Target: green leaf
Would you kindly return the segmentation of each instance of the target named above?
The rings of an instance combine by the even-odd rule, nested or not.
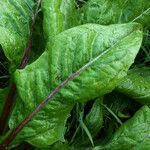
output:
[[[26,46],[27,40],[29,36],[31,19],[32,19],[33,15],[33,11],[34,1],[32,0],[1,0],[0,3],[0,44],[2,47],[5,54],[9,61],[10,61],[18,65],[20,62],[24,52],[24,50]]]
[[[104,100],[104,104],[113,111],[113,112],[119,116],[120,112],[123,116],[124,112],[127,116],[131,115],[128,113],[132,111],[134,112],[137,110],[137,106],[135,102],[130,98],[121,93],[114,91],[110,93],[106,95],[105,94]],[[134,104],[134,108],[132,107]]]
[[[83,112],[81,113],[80,114],[79,122],[82,129],[85,133],[88,138],[88,139],[93,147],[94,147],[94,144],[92,136],[89,130],[83,121]]]
[[[96,99],[90,111],[86,116],[84,122],[83,119],[83,115],[80,115],[79,123],[80,121],[80,123],[74,134],[76,135],[74,136],[72,141],[69,143],[73,143],[73,145],[71,145],[77,149],[81,148],[79,147],[84,147],[88,145],[93,146],[94,146],[93,138],[94,140],[94,138],[98,133],[101,129],[103,124],[103,106],[101,105],[103,101],[103,97]],[[82,134],[78,131],[82,131],[82,130],[79,130],[80,128],[81,126],[81,129],[83,129],[84,132],[82,132]]]
[[[81,18],[81,23],[97,23],[107,25],[107,24],[122,23],[132,22],[132,21],[140,23],[144,25],[146,25],[149,23],[150,17],[150,1],[148,0],[124,0],[126,1],[118,0],[112,0],[114,1],[106,0],[89,0],[81,9],[79,14]]]
[[[88,129],[92,135],[92,137],[95,137],[101,129],[103,124],[103,106],[101,105],[103,100],[103,98],[99,98],[96,100],[95,101],[90,111],[86,117],[84,122],[85,122],[86,125]]]
[[[102,106],[104,106],[104,107],[116,120],[119,124],[122,124],[121,120],[120,120],[116,114],[109,108],[105,105],[103,103]]]
[[[150,141],[149,139],[150,131],[150,111],[149,107],[145,106],[144,106],[137,112],[136,112],[134,116],[121,126],[115,134],[114,136],[107,145],[103,147],[104,146],[98,146],[93,150],[128,150],[132,149],[133,150],[137,150],[136,148],[140,146],[141,148],[142,146],[141,142],[147,144],[147,140]]]
[[[75,8],[75,1],[73,0],[43,0],[42,3],[42,9],[44,16],[43,24],[44,32],[46,39],[51,38],[59,33],[76,25],[77,25],[77,12]]]
[[[71,110],[75,103],[76,102],[84,102],[105,94],[113,90],[127,73],[127,71],[133,62],[136,55],[140,47],[142,39],[141,25],[133,23],[129,24],[104,26],[93,24],[88,24],[76,27],[65,31],[57,35],[53,41],[53,45],[51,42],[47,45],[46,51],[42,54],[40,58],[33,63],[22,70],[17,70],[15,73],[15,78],[18,92],[20,99],[16,100],[16,105],[8,125],[12,129],[20,122],[53,90],[72,74],[81,69],[80,75],[66,85],[56,96],[51,102],[44,107],[28,125],[21,132],[18,136],[18,139],[24,140],[36,146],[42,147],[50,145],[59,140],[64,141],[63,137],[65,130],[65,124]]]
[[[129,71],[128,74],[117,87],[116,89],[117,91],[122,93],[136,100],[141,103],[150,105],[150,75],[149,77],[150,72],[150,68],[146,67],[142,67],[144,68],[135,68]]]

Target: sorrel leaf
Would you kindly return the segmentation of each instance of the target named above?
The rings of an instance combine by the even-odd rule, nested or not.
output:
[[[149,67],[146,67],[142,68],[136,68],[129,71],[128,74],[122,81],[118,86],[116,89],[117,91],[126,95],[136,100],[141,103],[145,104],[150,105],[150,75],[149,77],[150,73],[150,69]]]
[[[105,94],[113,90],[118,84],[122,78],[126,75],[127,71],[133,62],[136,55],[140,47],[142,39],[141,25],[134,23],[118,25],[104,26],[93,24],[88,24],[76,27],[65,31],[59,34],[54,38],[53,43],[49,43],[45,51],[40,58],[33,63],[22,70],[16,70],[15,77],[19,97],[16,101],[16,105],[9,122],[9,125],[11,129],[13,128],[25,118],[52,90],[73,73],[80,69],[81,69],[80,75],[72,81],[69,82],[67,86],[60,91],[55,98],[40,111],[37,115],[20,133],[17,138],[19,140],[24,140],[38,147],[44,147],[50,145],[59,140],[64,141],[65,124],[71,110],[75,102],[84,102]]]
[[[95,137],[101,129],[103,124],[103,106],[100,104],[103,102],[103,98],[99,98],[97,99],[96,99],[90,111],[86,117],[85,119],[85,123],[90,132],[93,137]]]
[[[21,59],[23,55],[29,35],[30,30],[30,26],[34,11],[33,9],[34,7],[34,1],[32,0],[1,0],[0,3],[0,44],[2,47],[5,54],[9,61],[11,61],[13,64],[18,65],[21,61]]]
[[[75,8],[75,4],[74,0],[43,0],[42,3],[42,9],[44,16],[43,22],[45,37],[48,38],[54,38],[52,37],[63,31],[76,25],[77,25],[77,12]]]
[[[124,0],[126,1],[118,0],[112,0],[114,1],[106,0],[89,0],[81,9],[79,15],[81,19],[81,23],[97,23],[105,25],[109,24],[120,23],[125,23],[135,21],[133,22],[138,22],[144,25],[148,25],[150,18],[150,1],[148,0]]]
[[[149,127],[150,121],[150,115],[149,117],[150,110],[148,106],[143,106],[140,110],[136,112],[134,116],[122,125],[116,132],[114,136],[106,146],[98,146],[93,150],[120,150],[120,149],[124,150],[131,149],[136,150],[136,147],[138,150],[139,145],[141,148],[143,144],[147,145],[150,148],[147,144],[148,144],[147,142],[149,141],[150,125]],[[146,148],[145,146],[144,148]]]

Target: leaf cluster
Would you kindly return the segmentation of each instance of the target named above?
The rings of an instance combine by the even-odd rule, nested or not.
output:
[[[39,1],[31,0],[1,0],[0,3],[0,112],[3,116],[4,111],[10,111],[7,120],[7,128],[1,130],[5,131],[0,137],[0,142],[5,144],[12,133],[17,133],[13,138],[11,142],[3,146],[8,149],[17,150],[21,149],[40,150],[81,150],[85,149],[94,150],[150,150],[150,144],[150,66],[149,68],[150,60],[150,1],[148,0],[87,0],[42,0],[40,6]],[[10,110],[6,110],[4,105],[8,105],[6,100],[8,97],[14,101]],[[12,83],[15,84],[15,95],[11,97],[9,96]],[[23,122],[27,117],[31,118],[24,125]],[[17,131],[18,125],[22,125],[22,130]],[[24,67],[20,67],[20,63],[25,61]],[[0,127],[3,124],[1,120]]]

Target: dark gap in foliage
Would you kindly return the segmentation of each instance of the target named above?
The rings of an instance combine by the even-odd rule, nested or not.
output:
[[[22,143],[18,146],[14,148],[11,148],[11,150],[36,150],[34,149],[36,148],[31,145],[25,142]]]
[[[67,126],[67,130],[65,134],[66,139],[68,139],[68,141],[69,141],[78,127],[79,125],[79,120],[78,122],[79,116],[79,115],[77,111],[77,105],[75,105],[70,114],[71,114],[67,121],[66,126]]]
[[[93,105],[94,101],[95,100],[92,100],[90,101],[83,105],[84,104],[78,103],[74,106],[74,107],[71,112],[71,116],[68,118],[67,123],[67,130],[65,135],[66,139],[68,139],[69,142],[70,140],[73,136],[74,136],[75,132],[78,128],[80,124],[79,122],[80,116],[79,118],[80,113],[84,112],[82,113],[84,113],[83,116],[83,120],[84,120],[86,116],[90,111]],[[81,136],[81,127],[78,131],[77,136],[79,136],[79,132]]]
[[[102,144],[102,145],[107,143],[112,137],[113,135],[116,131],[118,127],[117,124],[114,124],[116,123],[110,120],[108,122],[108,120],[104,122],[104,125],[105,127],[101,129],[101,130],[94,139],[95,142],[98,138],[99,139],[98,144]]]
[[[142,105],[138,103],[132,99],[123,94],[113,91],[112,93],[106,95],[104,100],[104,104],[114,112],[122,121],[123,122],[124,122],[134,115],[134,114],[141,106]],[[118,114],[120,113],[126,115],[123,117],[122,115],[122,117]]]
[[[145,53],[141,48],[140,51],[137,56],[135,60],[135,65],[139,65],[138,66],[142,64],[143,67],[144,65],[145,57]]]
[[[125,122],[133,116],[137,110],[141,108],[141,104],[138,103],[133,100],[125,95],[122,94],[114,91],[113,92],[105,95],[104,100],[104,105],[105,105],[119,118],[122,122],[123,123]],[[109,141],[120,126],[121,126],[116,120],[112,114],[110,114],[105,108],[104,111],[104,126],[94,139],[94,140],[99,139],[100,139],[99,142],[100,143],[100,141],[104,141],[100,144],[106,144]],[[119,111],[122,114],[124,114],[124,116],[119,116]]]
[[[43,52],[44,52],[46,43],[44,36],[43,27],[43,20],[42,22],[43,18],[43,14],[42,11],[40,11],[36,21],[35,28],[33,34],[33,39],[31,47],[30,55],[29,60],[29,64],[33,62],[40,57]]]
[[[86,3],[88,0],[76,0],[76,7],[79,8],[83,7]]]
[[[147,63],[146,61],[145,66],[149,67],[150,65],[150,61],[148,62]]]
[[[65,135],[66,139],[68,139],[69,143],[71,141],[72,137],[76,134],[75,138],[75,142],[77,140],[80,135],[81,140],[83,140],[84,141],[82,133],[83,135],[83,131],[85,135],[85,131],[82,130],[82,126],[81,128],[79,120],[80,118],[80,114],[83,113],[83,123],[85,118],[91,110],[92,107],[94,103],[94,100],[91,100],[89,101],[85,104],[80,103],[76,104],[72,111],[71,112],[71,116],[68,118],[67,123],[67,131]],[[84,145],[87,141],[84,143],[83,141]],[[76,132],[77,130],[77,134]]]
[[[84,109],[84,119],[86,116],[90,111],[94,103],[94,100],[90,100],[92,101],[89,101],[85,104]]]
[[[136,65],[140,67],[141,66],[148,66],[149,68],[150,62],[150,27],[148,27],[144,29],[144,33],[143,37],[144,35],[142,45],[140,49],[139,53],[138,53],[134,63],[134,65]]]
[[[8,73],[9,75],[8,70],[8,65],[7,58],[6,58],[4,53],[2,49],[2,47],[0,44],[0,88],[3,88],[7,86],[9,81],[9,78]]]

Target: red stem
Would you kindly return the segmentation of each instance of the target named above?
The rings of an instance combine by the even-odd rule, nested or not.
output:
[[[0,135],[4,134],[4,133],[7,129],[7,121],[11,111],[11,108],[14,102],[14,99],[16,91],[16,85],[17,84],[13,83],[10,89],[6,100],[3,109],[0,119]],[[30,49],[32,41],[33,33],[35,25],[36,20],[38,15],[39,9],[41,2],[41,0],[39,0],[38,3],[35,13],[34,19],[32,24],[31,29],[30,35],[25,49],[25,53],[24,53],[20,66],[19,64],[19,69],[23,69],[26,66],[30,51]]]
[[[65,85],[76,77],[82,72],[86,69],[92,64],[95,62],[102,56],[106,53],[107,53],[107,51],[97,57],[90,61],[85,65],[78,70],[63,82],[45,98],[35,109],[30,115],[15,128],[12,131],[4,140],[0,146],[0,150],[5,150],[6,147],[9,146],[9,145],[19,132],[27,125],[40,110],[55,96]]]
[[[67,83],[71,81],[87,68],[94,63],[104,55],[108,52],[109,52],[109,49],[107,50],[101,54],[91,60],[86,64],[83,66],[69,77],[63,82],[52,91],[38,106],[31,112],[29,116],[24,119],[17,127],[13,129],[11,133],[6,137],[0,146],[0,150],[5,150],[6,147],[9,146],[9,145],[19,132],[27,125],[40,110],[55,96],[64,86],[66,86]]]
[[[2,114],[1,113],[0,124],[0,134],[3,134],[7,128],[6,123],[7,125],[7,119],[9,115],[11,106],[13,105],[12,97],[14,97],[15,96],[16,86],[17,85],[13,84],[10,89],[8,95],[8,96],[5,103]]]
[[[9,145],[19,132],[27,125],[40,110],[55,96],[68,82],[72,80],[77,76],[84,70],[92,64],[95,60],[91,62],[90,62],[81,68],[76,72],[73,74],[63,82],[45,98],[35,109],[27,118],[23,121],[14,129],[12,131],[6,138],[2,143],[0,146],[0,150],[5,150],[6,147],[9,146]]]

